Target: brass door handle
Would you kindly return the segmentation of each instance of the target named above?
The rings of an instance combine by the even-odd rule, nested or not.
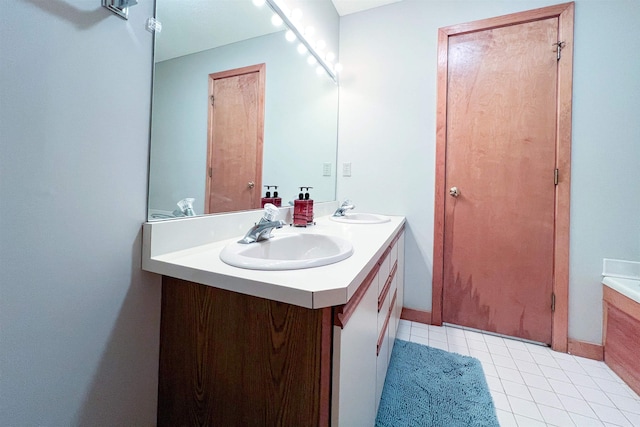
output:
[[[255,187],[255,183],[251,181],[250,180],[247,184],[247,188],[251,189]]]
[[[454,186],[455,187],[451,187],[449,191],[449,194],[454,197],[458,197],[461,194],[459,189],[458,188]]]

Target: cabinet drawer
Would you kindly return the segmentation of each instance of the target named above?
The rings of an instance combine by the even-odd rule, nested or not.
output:
[[[396,284],[395,280],[397,268],[397,262],[392,265],[391,271],[388,276],[384,278],[381,275],[379,278],[379,285],[381,288],[379,292],[378,301],[378,310],[379,312],[384,301],[390,293],[393,294]]]
[[[384,300],[379,302],[378,306],[377,325],[377,330],[380,335],[388,316],[389,311],[393,308],[390,305],[390,292],[387,292],[384,296]]]
[[[389,254],[389,258],[390,266],[392,266],[397,262],[398,258],[398,239],[395,239],[391,248],[391,250]]]
[[[379,286],[378,291],[379,296],[382,293],[383,289],[390,272],[391,268],[390,259],[390,254],[391,250],[389,247],[381,259],[381,261],[379,264],[379,276],[380,278],[378,286]]]
[[[389,343],[390,348],[388,354],[388,359],[390,360],[391,355],[397,334],[398,327],[400,318],[401,307],[398,301],[398,289],[394,287],[393,297],[391,298],[390,315],[391,313],[388,327]],[[396,280],[394,277],[394,283]]]

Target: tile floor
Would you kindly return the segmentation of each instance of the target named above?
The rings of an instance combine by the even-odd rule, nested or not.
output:
[[[398,338],[477,358],[481,361],[494,402],[501,427],[568,426],[586,427],[597,426],[640,426],[640,399],[605,363],[553,351],[546,347],[447,326],[440,327],[402,320],[398,330]]]

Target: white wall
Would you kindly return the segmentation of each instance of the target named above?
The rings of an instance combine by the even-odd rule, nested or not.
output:
[[[339,171],[343,162],[352,162],[353,176],[349,178],[338,177],[338,199],[352,197],[359,210],[407,215],[405,307],[430,311],[432,279],[437,28],[555,4],[560,2],[541,0],[501,1],[404,0],[398,3],[342,17],[340,32],[340,58],[345,68],[340,80]],[[569,331],[570,338],[601,343],[601,265],[604,257],[640,260],[640,166],[640,122],[637,117],[640,106],[640,5],[637,0],[576,0],[573,125]]]
[[[0,424],[7,426],[131,425],[146,426],[155,425],[159,342],[160,284],[156,276],[141,271],[141,223],[146,219],[147,166],[149,131],[152,35],[144,29],[146,18],[153,15],[153,1],[142,1],[131,9],[129,21],[124,21],[100,6],[100,0],[26,0],[4,3],[0,17],[0,263]]]

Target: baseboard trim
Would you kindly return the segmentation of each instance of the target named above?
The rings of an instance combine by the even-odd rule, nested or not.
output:
[[[604,361],[604,347],[601,345],[591,343],[583,341],[576,340],[569,338],[568,343],[568,353],[573,355],[587,358],[600,361]]]
[[[412,309],[404,307],[403,306],[401,314],[401,319],[412,321],[429,325],[431,325],[432,317],[431,312]]]

